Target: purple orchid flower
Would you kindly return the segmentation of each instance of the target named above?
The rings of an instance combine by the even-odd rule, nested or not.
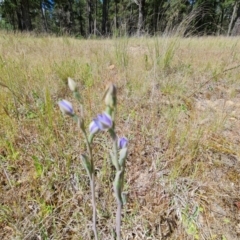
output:
[[[110,115],[105,112],[103,113],[98,115],[97,118],[93,119],[94,120],[90,123],[89,128],[89,130],[91,134],[95,134],[96,132],[101,131],[107,130],[111,128],[113,124],[112,120]]]
[[[70,116],[74,116],[74,111],[72,105],[69,101],[65,100],[62,100],[58,102],[59,107],[62,112],[63,113]]]
[[[113,124],[112,119],[110,115],[108,113],[104,112],[105,113],[100,114],[97,116],[97,120],[100,124],[102,128],[100,129],[102,130],[106,130],[111,128]]]

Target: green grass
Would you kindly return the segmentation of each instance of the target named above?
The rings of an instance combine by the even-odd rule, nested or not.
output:
[[[88,178],[80,162],[79,156],[84,150],[83,137],[71,119],[62,115],[57,106],[57,101],[64,98],[70,100],[77,109],[77,103],[70,94],[67,85],[67,77],[71,77],[78,83],[86,110],[85,115],[88,123],[103,107],[102,97],[107,82],[114,82],[118,88],[118,104],[117,131],[119,135],[125,135],[130,140],[125,189],[128,194],[128,201],[123,210],[122,239],[238,239],[239,211],[235,203],[240,201],[239,195],[240,159],[239,143],[240,109],[239,71],[240,55],[239,38],[210,37],[202,38],[182,38],[176,37],[99,40],[78,40],[69,38],[35,37],[25,34],[15,34],[0,32],[0,239],[92,239],[91,222],[91,198],[88,186]],[[96,192],[101,239],[113,239],[114,219],[116,204],[112,189],[113,174],[108,154],[108,136],[100,133],[95,140]]]

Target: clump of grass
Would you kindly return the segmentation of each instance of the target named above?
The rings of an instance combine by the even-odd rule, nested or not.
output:
[[[119,66],[125,69],[127,68],[129,63],[128,48],[128,43],[129,39],[127,37],[123,37],[121,38],[117,38],[113,41],[115,41],[115,48],[116,60]]]

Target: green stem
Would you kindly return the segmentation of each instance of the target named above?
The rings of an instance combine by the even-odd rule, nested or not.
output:
[[[97,227],[96,223],[97,217],[96,205],[95,192],[95,178],[94,173],[93,171],[90,181],[91,188],[92,200],[92,207],[93,211],[92,220],[93,226],[92,226],[95,238],[95,240],[98,240]]]
[[[111,115],[113,123],[113,125],[109,132],[113,141],[113,147],[112,160],[114,167],[115,165],[116,172],[114,184],[113,183],[117,202],[116,222],[116,230],[117,240],[121,240],[121,213],[123,204],[122,197],[123,183],[124,169],[124,165],[122,168],[119,163],[118,143],[118,138],[115,132],[115,124],[116,104],[116,98],[114,101],[114,108],[107,107],[106,112],[107,112]]]
[[[95,172],[94,161],[93,162],[92,149],[90,143],[88,139],[86,131],[84,127],[84,122],[80,123],[80,121],[84,121],[79,119],[78,123],[79,127],[82,131],[84,136],[87,148],[89,158],[91,165],[91,175],[89,176],[90,180],[91,193],[92,197],[92,211],[93,209],[92,222],[93,226],[92,226],[95,238],[95,240],[98,240],[97,227],[97,223],[96,225],[97,219],[96,203],[95,190],[95,175],[94,177]]]
[[[123,180],[122,176],[124,175],[123,172],[120,175],[120,180],[119,178],[120,184],[120,186],[115,186],[115,191],[117,202],[116,222],[116,230],[117,240],[121,240],[121,220],[122,202],[122,198],[121,196],[122,192]],[[118,138],[114,130],[115,128],[115,121],[114,123],[115,117],[115,110],[112,115],[113,122],[113,126],[111,130],[109,131],[111,136],[113,140],[113,158],[112,160],[114,165],[116,169],[116,175],[121,171],[120,166],[118,159]]]
[[[116,230],[117,240],[121,240],[121,215],[122,207],[122,203],[120,203],[118,202],[117,210],[116,215]]]
[[[113,157],[112,155],[113,159],[112,160],[117,172],[120,171],[120,165],[118,161],[118,139],[116,133],[115,133],[113,128],[109,130],[111,136],[113,140]]]

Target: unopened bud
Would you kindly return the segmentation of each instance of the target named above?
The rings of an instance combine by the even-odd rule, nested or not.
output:
[[[106,105],[111,108],[114,108],[116,104],[116,87],[112,82],[108,87],[105,93],[105,99],[104,97],[105,103]]]
[[[122,138],[118,138],[118,147],[119,149],[126,148],[128,144],[128,139],[125,137],[120,137]]]
[[[63,113],[65,114],[73,117],[74,115],[74,111],[72,105],[69,101],[65,100],[60,101],[58,103],[59,107],[62,112]]]
[[[70,90],[74,92],[77,90],[77,84],[76,83],[72,78],[68,77],[68,85]]]

